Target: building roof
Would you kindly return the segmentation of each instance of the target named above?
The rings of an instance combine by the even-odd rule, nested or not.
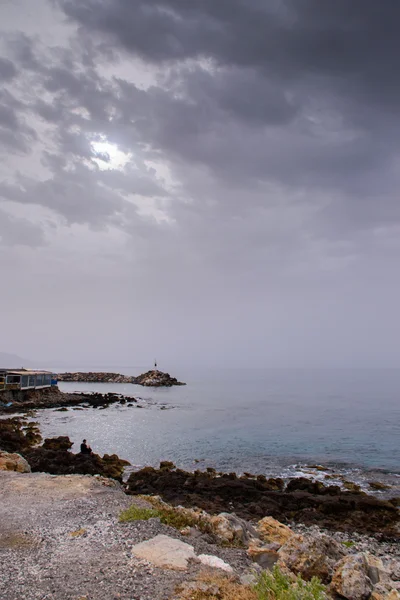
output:
[[[50,375],[53,373],[50,371],[46,371],[27,369],[0,369],[0,372],[6,372],[7,374],[18,375]]]

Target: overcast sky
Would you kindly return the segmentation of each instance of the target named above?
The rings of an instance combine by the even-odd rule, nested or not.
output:
[[[307,367],[400,366],[400,167],[399,162],[400,124],[400,2],[394,0],[13,0],[0,0],[0,350],[32,358],[77,364],[146,365],[156,356],[162,365]]]

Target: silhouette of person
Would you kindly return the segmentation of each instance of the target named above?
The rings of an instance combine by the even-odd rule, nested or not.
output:
[[[84,439],[80,447],[80,450],[82,454],[90,454],[92,453],[92,449],[87,444],[87,443],[86,439]]]

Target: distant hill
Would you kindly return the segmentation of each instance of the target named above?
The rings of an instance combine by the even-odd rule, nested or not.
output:
[[[20,368],[24,367],[28,368],[33,366],[33,362],[17,355],[8,353],[0,352],[0,368]]]

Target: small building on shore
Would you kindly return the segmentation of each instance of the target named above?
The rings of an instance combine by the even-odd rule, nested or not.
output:
[[[0,368],[0,392],[5,391],[18,390],[23,391],[28,390],[49,388],[52,386],[57,386],[57,375],[54,374],[48,371],[43,371],[27,369],[4,369]]]

